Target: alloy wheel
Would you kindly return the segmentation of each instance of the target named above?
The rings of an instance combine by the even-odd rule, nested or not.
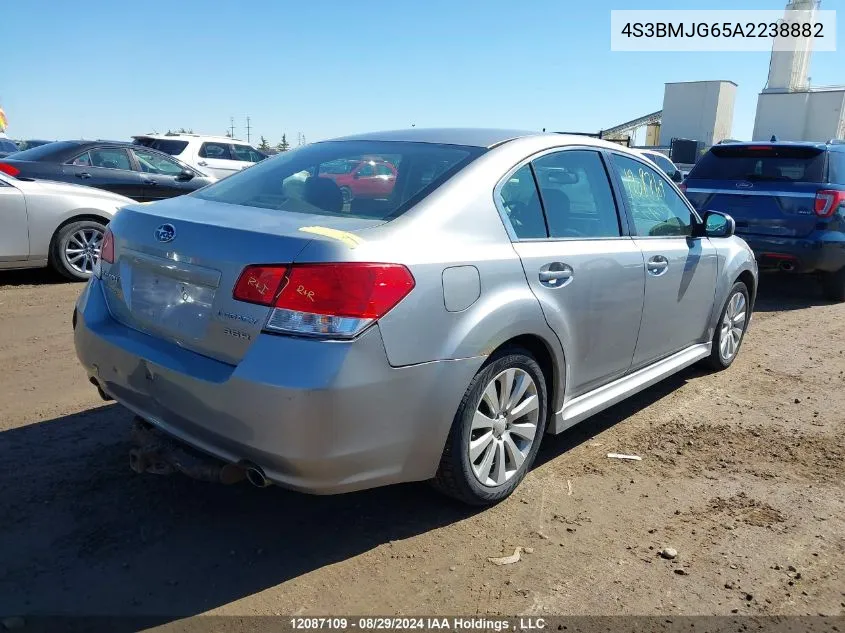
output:
[[[99,260],[104,230],[87,227],[74,232],[68,239],[64,251],[64,256],[69,266],[78,272],[87,275],[93,274],[95,263]]]
[[[531,450],[536,438],[539,419],[539,399],[537,385],[527,372],[518,368],[509,368],[496,376],[485,388],[475,411],[467,450],[472,470],[477,480],[484,486],[493,487],[503,484],[520,471]]]
[[[728,302],[721,324],[720,343],[720,356],[726,362],[732,360],[738,350],[745,329],[747,310],[747,302],[742,292],[735,292]]]

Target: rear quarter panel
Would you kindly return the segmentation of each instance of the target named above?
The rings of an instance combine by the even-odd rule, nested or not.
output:
[[[86,218],[99,219],[104,225],[109,222],[120,205],[107,203],[93,198],[89,199],[83,196],[65,195],[54,195],[26,192],[27,206],[29,221],[30,251],[32,259],[42,259],[48,257],[51,241],[58,228],[66,222],[75,218]]]
[[[435,361],[486,356],[509,339],[523,335],[532,335],[540,339],[549,351],[559,372],[565,368],[565,359],[560,342],[545,320],[539,304],[528,285],[520,259],[513,247],[494,203],[493,190],[501,177],[528,154],[544,149],[549,142],[534,138],[514,141],[481,157],[404,215],[384,225],[355,233],[355,243],[347,244],[340,240],[313,240],[297,257],[297,262],[350,261],[402,263],[410,269],[416,281],[415,289],[378,323],[391,366],[404,366]],[[456,266],[472,266],[478,271],[478,297],[472,304],[458,311],[447,310],[444,298],[444,270]]]

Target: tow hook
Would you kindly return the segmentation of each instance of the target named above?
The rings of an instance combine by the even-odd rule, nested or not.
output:
[[[246,470],[241,466],[224,462],[200,453],[173,440],[142,419],[137,417],[133,420],[130,437],[134,446],[129,453],[130,469],[139,474],[147,473],[165,475],[181,473],[193,479],[229,485],[240,482],[246,478]]]

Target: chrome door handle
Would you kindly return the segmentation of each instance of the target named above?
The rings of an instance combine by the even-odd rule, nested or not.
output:
[[[572,272],[566,270],[554,271],[550,271],[540,271],[539,276],[540,281],[552,281],[570,279],[572,276]]]
[[[647,269],[650,274],[654,276],[659,276],[663,274],[668,270],[669,262],[667,258],[661,255],[657,255],[649,259],[647,263]]]
[[[574,272],[571,266],[558,262],[545,265],[541,268],[538,274],[539,281],[544,286],[553,288],[562,287],[568,284],[573,278]]]
[[[207,166],[207,162],[203,161],[199,161],[197,164],[200,166]]]

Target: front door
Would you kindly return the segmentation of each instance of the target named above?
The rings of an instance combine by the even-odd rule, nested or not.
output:
[[[633,365],[638,367],[672,354],[698,342],[705,342],[714,299],[717,273],[717,252],[707,238],[692,238],[693,227],[699,220],[690,206],[671,184],[666,177],[642,161],[614,152],[612,159],[629,212],[636,243],[643,253],[646,269],[645,298],[642,322]]]
[[[28,218],[24,195],[16,188],[0,178],[0,261],[13,261],[26,260],[30,255],[28,228]]]
[[[141,179],[144,186],[144,201],[153,201],[165,199],[189,193],[197,188],[191,184],[191,180],[183,176],[184,167],[175,160],[161,153],[143,148],[131,150],[138,164],[141,174]]]
[[[515,248],[521,259],[529,285],[541,304],[546,320],[561,340],[567,360],[569,397],[577,396],[623,375],[631,367],[643,307],[644,267],[642,253],[621,223],[601,154],[595,150],[567,149],[546,154],[519,168],[500,187],[498,195],[500,206],[510,221]]]

